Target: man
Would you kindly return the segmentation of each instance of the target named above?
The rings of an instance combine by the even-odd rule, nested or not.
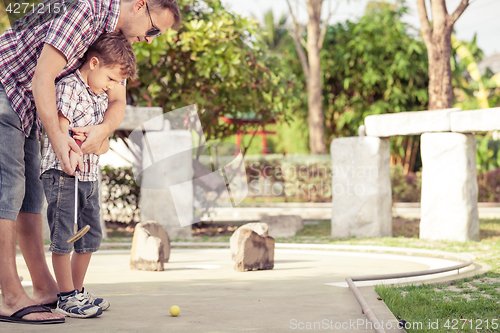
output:
[[[103,140],[115,130],[122,120],[126,103],[124,86],[119,86],[108,92],[109,105],[102,125],[75,128],[74,131],[87,136],[81,150],[69,135],[60,130],[57,113],[55,95],[55,81],[72,72],[81,65],[86,50],[102,33],[117,30],[122,32],[131,43],[144,41],[151,43],[153,39],[174,25],[179,27],[181,16],[176,0],[74,0],[65,2],[66,6],[57,16],[49,20],[33,18],[37,11],[25,15],[23,24],[15,24],[0,37],[0,238],[0,285],[2,292],[2,302],[0,308],[0,321],[35,323],[54,323],[63,321],[62,317],[36,305],[52,303],[57,300],[58,287],[47,267],[43,247],[41,207],[43,203],[43,192],[39,178],[39,132],[36,120],[39,116],[64,171],[73,175],[77,164],[69,162],[69,150],[85,154],[97,152]],[[15,249],[16,233],[18,242],[27,265],[33,282],[33,299],[29,298],[19,281],[15,260]]]

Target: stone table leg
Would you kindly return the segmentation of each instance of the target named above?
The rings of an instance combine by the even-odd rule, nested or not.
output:
[[[446,240],[463,242],[472,240],[479,241],[479,223],[477,203],[478,190],[476,168],[476,139],[472,134],[450,133],[424,133],[421,138],[421,153],[423,166],[422,177],[422,188],[420,234],[420,238],[432,240]]]
[[[333,140],[331,145],[332,165],[332,226],[331,235],[335,238],[348,238],[354,236],[358,238],[392,236],[392,217],[391,210],[392,206],[390,172],[390,153],[389,140],[384,138],[368,137],[348,137]]]

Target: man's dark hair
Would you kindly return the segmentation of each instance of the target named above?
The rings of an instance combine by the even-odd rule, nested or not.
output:
[[[172,28],[176,30],[180,27],[182,20],[182,18],[180,10],[178,4],[176,0],[149,0],[148,2],[149,6],[154,8],[149,8],[153,11],[161,10],[163,9],[167,9],[171,11],[173,13],[174,17],[174,23],[172,27]]]
[[[86,60],[88,61],[93,57],[98,58],[102,65],[108,67],[112,67],[116,65],[119,65],[121,69],[121,74],[131,79],[136,79],[137,74],[136,59],[131,44],[122,33],[118,31],[116,31],[109,33],[104,33],[91,45],[86,54]]]

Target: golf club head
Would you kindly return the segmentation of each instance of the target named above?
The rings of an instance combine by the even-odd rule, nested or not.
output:
[[[74,235],[67,240],[67,243],[73,243],[80,239],[82,237],[89,231],[90,227],[91,226],[87,225],[85,227],[80,230]]]

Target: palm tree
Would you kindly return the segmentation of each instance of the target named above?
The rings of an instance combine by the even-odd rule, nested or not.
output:
[[[292,46],[293,40],[286,28],[286,23],[288,19],[288,16],[282,14],[276,23],[272,10],[265,13],[263,25],[261,33],[259,37],[260,42],[268,47],[268,49],[274,52],[282,52],[286,50],[290,44]]]

